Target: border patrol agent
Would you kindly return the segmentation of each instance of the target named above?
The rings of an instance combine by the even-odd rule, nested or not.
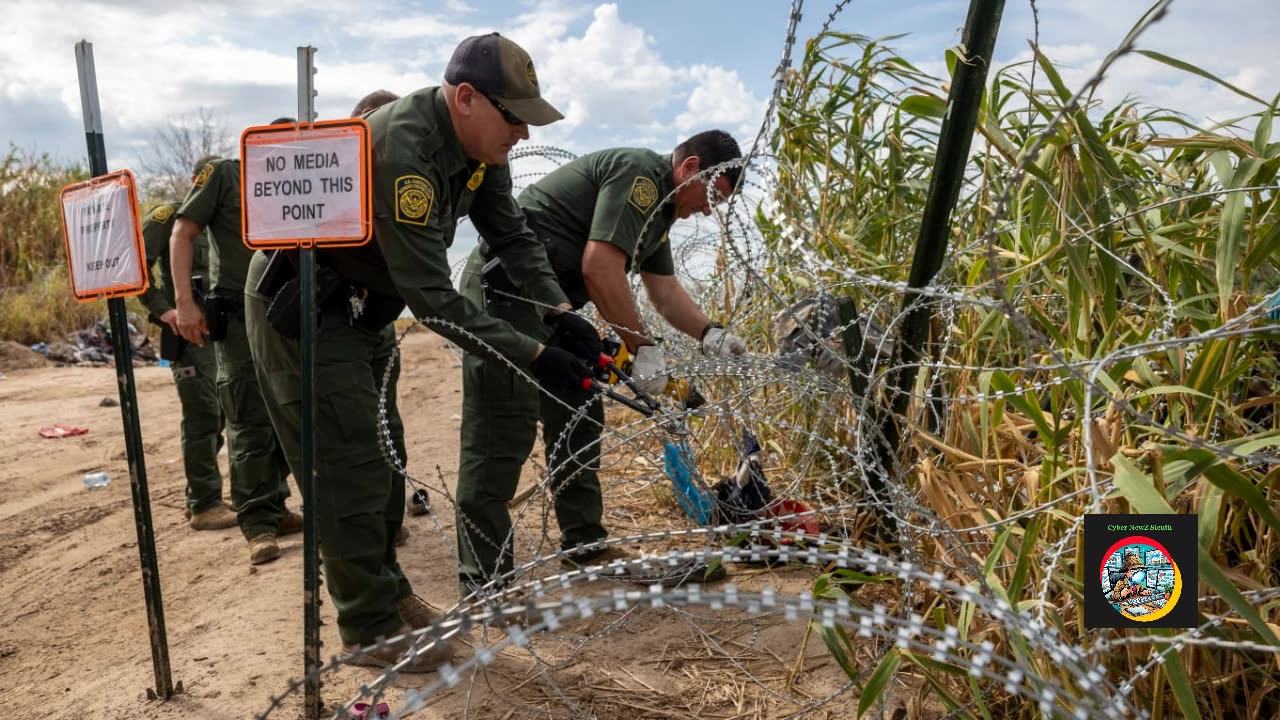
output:
[[[222,475],[218,466],[217,456],[223,444],[223,417],[219,405],[216,382],[217,370],[216,356],[213,347],[200,347],[181,340],[177,332],[176,312],[169,259],[169,240],[179,203],[162,203],[151,210],[142,225],[147,266],[157,268],[154,276],[156,280],[140,298],[167,336],[161,343],[162,356],[172,354],[169,360],[182,410],[181,439],[183,462],[186,480],[186,507],[191,528],[198,530],[225,529],[236,525],[236,516],[222,501]],[[208,271],[208,238],[203,232],[194,242],[192,269],[195,275],[206,276]],[[206,158],[197,164],[197,170],[207,162]],[[176,340],[170,348],[169,337]]]
[[[374,241],[365,247],[317,250],[318,266],[341,280],[324,295],[318,291],[319,329],[317,336],[317,444],[316,507],[326,580],[346,652],[433,622],[434,614],[415,596],[397,561],[391,538],[404,500],[403,482],[383,459],[376,419],[379,383],[374,366],[384,342],[383,329],[407,307],[440,333],[475,353],[490,348],[550,386],[577,386],[591,374],[584,361],[557,347],[548,347],[492,317],[457,293],[451,282],[447,250],[453,242],[457,220],[465,214],[491,241],[492,248],[519,276],[525,292],[558,312],[569,307],[535,235],[528,229],[512,195],[507,159],[511,147],[528,136],[528,124],[545,125],[563,117],[540,96],[532,61],[521,47],[495,33],[466,39],[458,46],[446,69],[444,86],[424,88],[380,107],[367,117],[371,129]],[[449,644],[440,643],[401,666],[401,671],[429,671],[451,657]],[[355,657],[353,662],[383,667],[397,661],[402,645],[393,643]],[[549,317],[561,332],[576,332],[585,340],[595,337],[589,324],[573,315]],[[279,391],[299,395],[294,386]]]
[[[270,324],[269,312],[291,322],[301,322],[301,296],[297,293],[286,294],[289,301],[277,291],[281,304],[275,308],[270,297],[259,289],[270,268],[273,273],[284,273],[290,280],[270,279],[267,284],[293,283],[291,290],[298,290],[295,257],[281,253],[254,252],[246,280],[245,303],[246,329],[260,388],[278,439],[295,477],[300,477],[302,420],[300,328],[282,333]],[[401,365],[397,362],[391,369],[386,395],[386,422],[394,451],[401,462],[407,464],[404,428],[397,404],[397,388]],[[396,347],[395,324],[389,323],[381,332],[383,336],[373,355],[372,368],[376,387],[380,387]],[[351,116],[358,117],[399,97],[384,89],[369,94],[358,102]],[[394,526],[394,544],[399,547],[408,541],[408,528],[403,523],[403,506],[397,509],[393,505],[388,508],[389,529]],[[413,603],[402,600],[402,613]]]
[[[643,149],[619,148],[589,153],[558,168],[523,191],[517,200],[533,229],[541,236],[561,287],[576,310],[592,301],[604,319],[616,328],[634,358],[632,373],[645,391],[655,395],[663,392],[669,379],[662,350],[645,331],[625,274],[634,268],[639,270],[646,293],[658,313],[680,331],[700,340],[707,355],[739,355],[747,350],[744,342],[707,318],[676,279],[667,232],[676,219],[710,212],[707,183],[698,177],[701,170],[741,157],[738,145],[729,134],[717,130],[700,133],[678,146],[670,156]],[[500,365],[481,355],[468,353],[463,362],[462,444],[457,493],[460,581],[464,593],[512,570],[511,521],[506,503],[514,496],[522,466],[533,448],[539,418],[543,423],[544,446],[563,552],[608,536],[602,524],[602,494],[597,475],[600,459],[599,437],[605,416],[600,398],[580,389],[557,395],[570,408],[589,403],[587,417],[568,429],[574,413],[559,403],[511,380]],[[536,332],[540,323],[535,309],[513,282],[515,275],[504,258],[482,278],[483,270],[495,256],[486,237],[471,255],[461,281],[463,295],[523,332]],[[624,550],[612,547],[595,552],[574,554],[564,564],[627,558]],[[741,174],[738,168],[728,168],[717,177],[714,192],[726,199]]]
[[[252,252],[242,241],[239,160],[215,159],[202,166],[178,212],[169,243],[179,331],[185,339],[199,346],[212,339],[217,354],[219,399],[226,419],[232,497],[241,531],[249,542],[251,564],[270,562],[281,554],[275,537],[302,530],[301,516],[286,510],[287,467],[259,389],[245,331],[243,298],[245,281]],[[207,226],[211,232],[212,289],[202,308],[195,301],[190,280],[194,238]]]

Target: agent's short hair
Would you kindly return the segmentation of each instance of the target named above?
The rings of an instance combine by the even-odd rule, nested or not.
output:
[[[295,118],[285,116],[287,117],[280,117],[271,121],[270,125],[285,124],[298,124]]]
[[[389,91],[380,89],[373,92],[360,99],[352,110],[351,117],[359,117],[389,102],[399,99],[399,96]]]
[[[678,145],[673,152],[673,161],[678,164],[692,155],[698,157],[701,170],[741,157],[741,152],[738,144],[732,136],[723,130],[716,129],[698,133]],[[737,187],[741,177],[741,167],[731,167],[723,170],[722,175],[729,180],[731,189]]]

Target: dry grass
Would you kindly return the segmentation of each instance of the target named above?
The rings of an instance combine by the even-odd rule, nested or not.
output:
[[[71,296],[70,285],[65,265],[55,264],[24,285],[0,289],[0,339],[15,341],[27,345],[42,341],[61,341],[67,333],[87,327],[106,313],[106,302],[79,303]]]

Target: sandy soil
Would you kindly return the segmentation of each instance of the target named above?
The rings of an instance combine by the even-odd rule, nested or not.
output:
[[[169,370],[150,366],[136,372],[173,677],[186,691],[163,703],[145,699],[153,677],[119,409],[98,404],[117,395],[109,368],[6,368],[0,389],[0,602],[0,707],[32,709],[12,716],[54,718],[247,718],[263,712],[302,670],[301,535],[284,538],[282,559],[251,571],[240,531],[192,532],[184,522],[179,432],[180,411]],[[840,687],[843,679],[816,637],[801,651],[804,626],[775,619],[748,621],[732,614],[698,620],[663,609],[591,618],[537,639],[538,664],[527,651],[505,651],[487,673],[466,677],[461,687],[439,695],[418,717],[522,718],[526,717],[677,718],[779,717],[803,711],[805,704]],[[407,337],[400,403],[406,414],[411,471],[435,477],[437,464],[451,489],[455,477],[460,384],[458,367],[439,337],[423,331]],[[456,602],[452,506],[439,493],[433,498],[444,533],[428,518],[407,518],[413,534],[400,559],[418,594],[441,609]],[[324,699],[331,704],[346,700],[377,674],[348,666],[325,677]],[[612,487],[605,502],[611,517],[681,525],[675,506],[639,513],[614,507]],[[87,435],[57,440],[41,439],[36,429],[61,422],[91,429]],[[814,572],[799,568],[769,574],[770,584],[804,589]],[[857,697],[846,696],[807,715],[813,717],[850,717]],[[324,604],[324,656],[340,649],[330,605]],[[112,475],[110,486],[92,491],[82,486],[82,474],[100,469]],[[299,718],[301,699],[292,693],[270,717]],[[398,678],[389,699],[395,705],[404,689],[435,678],[430,675]],[[737,569],[738,585],[762,584],[761,570]],[[455,664],[471,656],[471,647],[458,646]],[[800,655],[804,655],[801,672],[789,674]],[[631,495],[652,503],[656,492]],[[301,505],[296,489],[290,506]]]

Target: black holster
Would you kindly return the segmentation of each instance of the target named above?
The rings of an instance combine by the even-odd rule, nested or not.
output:
[[[302,314],[300,279],[296,276],[282,282],[270,301],[266,315],[268,323],[278,332],[286,337],[297,339],[301,338]],[[324,267],[316,267],[315,302],[318,317],[319,310],[336,295],[335,291],[344,285],[343,279],[334,270]]]
[[[148,313],[148,321],[160,328],[160,339],[159,358],[171,362],[179,361],[186,344],[185,339],[172,330],[170,326],[153,313]]]
[[[493,300],[512,299],[509,295],[520,296],[521,292],[504,269],[499,258],[495,257],[486,262],[482,268],[481,275],[482,287],[487,295],[494,290],[502,293]]]
[[[210,341],[219,342],[226,339],[230,321],[237,320],[243,322],[244,318],[243,294],[233,295],[227,292],[216,289],[204,299],[204,309]]]

